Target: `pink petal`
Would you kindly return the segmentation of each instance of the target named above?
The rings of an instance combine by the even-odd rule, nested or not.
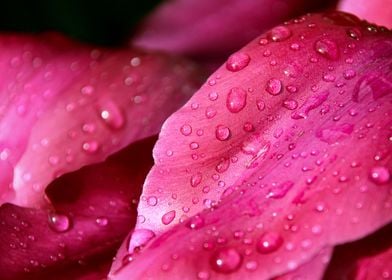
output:
[[[146,180],[138,209],[140,218],[126,251],[135,255],[131,264],[119,270],[118,263],[112,266],[113,279],[126,279],[130,276],[161,277],[174,274],[176,279],[208,274],[213,279],[222,277],[227,273],[248,279],[266,279],[289,272],[310,261],[322,248],[360,238],[391,221],[392,196],[390,174],[392,169],[391,146],[391,103],[392,75],[390,66],[392,54],[391,32],[381,28],[375,30],[351,15],[338,13],[320,15],[308,15],[276,28],[256,39],[238,52],[248,54],[251,62],[241,70],[232,73],[224,64],[191,99],[188,103],[166,121],[154,150],[155,165]],[[260,264],[254,272],[246,269],[248,261],[256,261]],[[243,91],[231,105],[230,95],[234,88],[236,92]],[[223,260],[222,269],[215,267],[220,253]],[[147,237],[141,244],[140,231]],[[232,110],[234,103],[238,105],[237,110]]]
[[[365,19],[370,22],[390,28],[392,28],[392,6],[390,1],[380,0],[369,1],[363,0],[340,0],[338,6],[338,8],[343,11],[355,14],[360,17]]]
[[[319,8],[331,5],[336,1],[325,1],[321,4],[307,0],[266,0],[262,1],[244,0],[221,0],[217,1],[201,0],[175,0],[168,1],[161,6],[145,21],[136,38],[132,39],[133,44],[144,48],[164,50],[172,53],[211,58],[222,58],[241,47],[255,37],[269,28],[293,16]]]
[[[325,280],[336,279],[339,275],[339,279],[355,279],[359,280],[372,279],[389,279],[392,275],[392,241],[391,237],[392,233],[392,224],[389,225],[363,239],[350,243],[339,246],[334,250],[334,254],[325,276]]]
[[[108,260],[112,259],[116,248],[136,221],[136,206],[141,190],[141,186],[145,176],[152,165],[151,150],[156,138],[154,137],[136,143],[109,157],[105,162],[85,167],[78,171],[63,176],[51,184],[47,189],[47,195],[54,205],[54,210],[43,210],[24,208],[9,204],[5,204],[0,207],[0,250],[2,254],[0,261],[0,271],[1,279],[53,279],[54,275],[63,279],[85,279],[97,279],[97,275],[105,276],[108,272]],[[97,268],[103,264],[102,271]]]
[[[73,42],[59,36],[43,35],[35,37],[30,36],[3,35],[0,39],[1,44],[0,67],[5,74],[1,77],[0,84],[2,88],[0,115],[0,159],[14,167],[13,175],[7,166],[0,178],[0,182],[8,182],[3,189],[9,186],[8,192],[1,191],[1,202],[8,201],[19,205],[34,206],[43,202],[43,193],[48,183],[61,174],[75,170],[87,164],[98,162],[132,142],[152,135],[158,132],[164,120],[188,99],[198,79],[193,65],[179,59],[158,54],[148,54],[137,50],[107,49],[96,49]]]

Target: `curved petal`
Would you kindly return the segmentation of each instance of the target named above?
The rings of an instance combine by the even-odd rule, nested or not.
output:
[[[355,14],[360,17],[365,19],[370,22],[390,28],[392,28],[392,7],[390,2],[383,0],[365,1],[367,0],[340,0],[338,6],[339,9],[346,12]]]
[[[121,269],[115,264],[112,268],[112,278],[125,280],[131,274],[135,277],[156,277],[171,274],[180,279],[206,273],[216,280],[231,272],[234,277],[266,279],[286,273],[311,260],[322,248],[360,238],[391,221],[390,209],[392,200],[390,173],[392,168],[391,137],[392,55],[391,32],[385,29],[371,27],[348,14],[335,12],[321,15],[308,15],[275,28],[253,41],[230,58],[184,106],[166,121],[154,150],[155,165],[147,177],[138,209],[140,218],[126,251],[135,255],[133,261]],[[261,265],[254,271],[248,271],[246,264],[256,259]]]
[[[138,34],[131,42],[135,45],[145,48],[162,50],[174,53],[209,58],[222,58],[241,47],[265,30],[291,17],[323,7],[332,6],[335,1],[323,1],[322,4],[306,0],[265,0],[261,1],[245,0],[220,0],[216,1],[202,0],[177,0],[168,1],[161,6],[145,21]]]
[[[63,176],[53,182],[47,189],[47,194],[53,203],[54,209],[48,210],[23,208],[8,203],[0,207],[0,250],[3,256],[0,260],[0,274],[2,279],[53,279],[53,275],[60,279],[76,279],[76,276],[97,279],[96,275],[105,276],[108,272],[108,260],[112,259],[119,244],[136,221],[136,207],[144,178],[153,163],[150,153],[156,137],[136,143],[109,157],[105,162],[85,167],[80,170]]]
[[[5,166],[6,175],[1,175],[0,182],[6,181],[13,177],[11,184],[6,184],[2,189],[9,187],[0,202],[8,201],[20,205],[35,206],[43,202],[43,192],[48,183],[56,177],[79,168],[87,164],[98,162],[132,142],[157,133],[164,119],[188,99],[198,81],[194,65],[176,58],[157,54],[148,54],[139,50],[107,49],[96,49],[76,43],[62,37],[43,35],[38,37],[28,36],[4,35],[0,37],[1,49],[0,66],[6,74],[1,77],[0,83],[2,87],[0,114],[0,161],[4,161],[14,168],[12,173]],[[4,197],[12,193],[14,198]]]
[[[392,273],[392,242],[391,238],[392,230],[392,224],[390,224],[375,233],[363,239],[336,247],[330,264],[325,275],[325,280],[336,279],[337,274],[341,279],[356,279],[360,280],[369,279],[387,279],[391,277]]]

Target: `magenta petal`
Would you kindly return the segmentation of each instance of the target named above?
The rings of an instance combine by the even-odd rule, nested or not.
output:
[[[148,54],[138,50],[106,49],[96,49],[73,42],[60,36],[44,35],[36,37],[29,36],[3,35],[0,39],[1,48],[0,67],[4,73],[0,79],[2,107],[0,107],[0,159],[14,167],[12,184],[8,183],[1,174],[2,189],[8,189],[8,193],[2,193],[2,202],[11,202],[19,205],[34,206],[43,202],[43,193],[48,183],[58,176],[86,165],[104,160],[108,156],[134,141],[156,134],[167,117],[188,99],[198,79],[193,65],[179,59],[159,54]],[[13,199],[8,198],[10,194],[14,195]],[[5,177],[9,181],[10,174]]]
[[[136,206],[141,190],[141,186],[145,176],[152,165],[151,150],[156,138],[154,137],[132,145],[118,153],[108,158],[105,162],[85,167],[78,171],[63,176],[51,184],[47,189],[47,194],[55,208],[51,210],[39,210],[20,207],[5,203],[0,209],[0,250],[2,254],[0,261],[0,271],[1,279],[14,279],[18,277],[22,279],[50,279],[61,270],[62,279],[76,279],[70,276],[93,272],[98,274],[99,270],[94,264],[103,263],[105,270],[101,275],[106,275],[108,271],[108,259],[112,258],[116,249],[136,220]]]
[[[369,279],[389,279],[392,275],[392,241],[391,237],[392,233],[392,224],[389,225],[363,239],[336,247],[332,259],[325,276],[325,280],[331,280],[336,279],[337,274],[342,279],[356,279],[360,280]]]
[[[228,274],[249,279],[268,279],[294,270],[313,259],[321,249],[363,237],[391,221],[392,196],[390,175],[392,168],[391,137],[392,55],[391,32],[381,28],[374,29],[350,14],[335,13],[308,15],[276,28],[256,39],[238,52],[249,55],[250,63],[235,73],[224,64],[191,99],[188,103],[166,121],[154,150],[155,165],[147,177],[138,209],[139,219],[136,227],[137,247],[132,236],[126,251],[134,254],[132,262],[118,271],[119,267],[112,266],[113,279],[126,279],[130,276],[163,277],[169,273],[179,279],[207,274],[214,279]],[[145,244],[140,245],[140,231],[149,232],[155,239],[145,237]],[[257,261],[260,265],[252,272],[246,268],[249,261]]]
[[[388,1],[382,0],[375,0],[371,1],[361,0],[340,0],[338,6],[339,9],[343,11],[355,14],[360,17],[363,18],[372,23],[385,26],[392,29],[392,5]]]
[[[147,19],[136,37],[132,40],[133,44],[144,48],[164,50],[172,53],[212,58],[223,57],[236,50],[267,29],[291,17],[325,6],[331,5],[334,1],[325,1],[321,4],[307,0],[265,0],[261,1],[245,0],[218,0],[213,1],[205,0],[177,0],[169,1],[161,6]]]

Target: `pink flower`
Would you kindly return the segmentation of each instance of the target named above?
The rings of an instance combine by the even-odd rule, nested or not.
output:
[[[1,100],[0,107],[0,180],[1,184],[0,231],[0,274],[2,279],[100,279],[108,274],[110,279],[381,279],[392,277],[391,221],[392,121],[392,34],[390,30],[361,20],[353,15],[334,11],[298,16],[306,12],[333,6],[331,2],[319,7],[311,1],[207,1],[178,0],[162,4],[141,26],[129,49],[102,49],[76,43],[56,34],[32,35],[0,35]],[[376,1],[365,9],[351,1],[342,1],[336,7],[391,27],[390,9]],[[224,64],[207,79],[202,78],[218,64]],[[180,59],[176,55],[183,55],[193,60]]]

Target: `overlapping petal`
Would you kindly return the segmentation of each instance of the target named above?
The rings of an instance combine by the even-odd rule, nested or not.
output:
[[[166,121],[154,151],[155,165],[146,180],[139,206],[138,224],[129,242],[125,242],[118,259],[122,260],[125,256],[126,264],[114,263],[111,275],[113,279],[168,277],[172,279],[212,279],[228,278],[267,279],[293,271],[314,259],[324,248],[363,237],[391,221],[390,211],[392,203],[390,172],[392,167],[391,148],[392,37],[390,31],[370,25],[351,15],[340,13],[330,13],[321,15],[306,16],[274,28],[231,56],[227,61],[192,98],[189,102]]]
[[[215,1],[201,0],[197,1],[191,0],[168,1],[161,6],[146,19],[137,36],[132,40],[132,44],[145,48],[162,50],[173,53],[213,59],[221,58],[225,59],[227,55],[243,46],[255,37],[269,28],[294,16],[324,7],[332,6],[335,1],[329,1],[317,2],[305,0],[273,1],[266,0],[262,1],[246,0],[223,0]]]
[[[1,202],[11,202],[19,205],[34,206],[44,203],[43,193],[47,184],[57,176],[77,169],[84,165],[98,162],[132,142],[153,135],[158,132],[162,123],[168,116],[188,99],[199,79],[193,64],[180,59],[160,54],[150,54],[137,50],[115,49],[98,49],[76,43],[57,35],[26,36],[22,35],[2,35],[0,39],[1,45],[0,66],[3,74],[0,79],[1,91],[0,131]]]
[[[142,181],[153,163],[150,151],[157,138],[153,137],[131,145],[120,152],[109,157],[105,162],[85,167],[80,170],[63,176],[53,182],[47,189],[47,195],[53,203],[53,209],[48,210],[25,208],[9,204],[5,204],[0,207],[0,250],[2,254],[0,261],[0,271],[1,279],[53,279],[54,275],[59,279],[102,279],[107,273],[116,250],[122,240],[135,223],[136,219],[136,207],[141,191]]]

